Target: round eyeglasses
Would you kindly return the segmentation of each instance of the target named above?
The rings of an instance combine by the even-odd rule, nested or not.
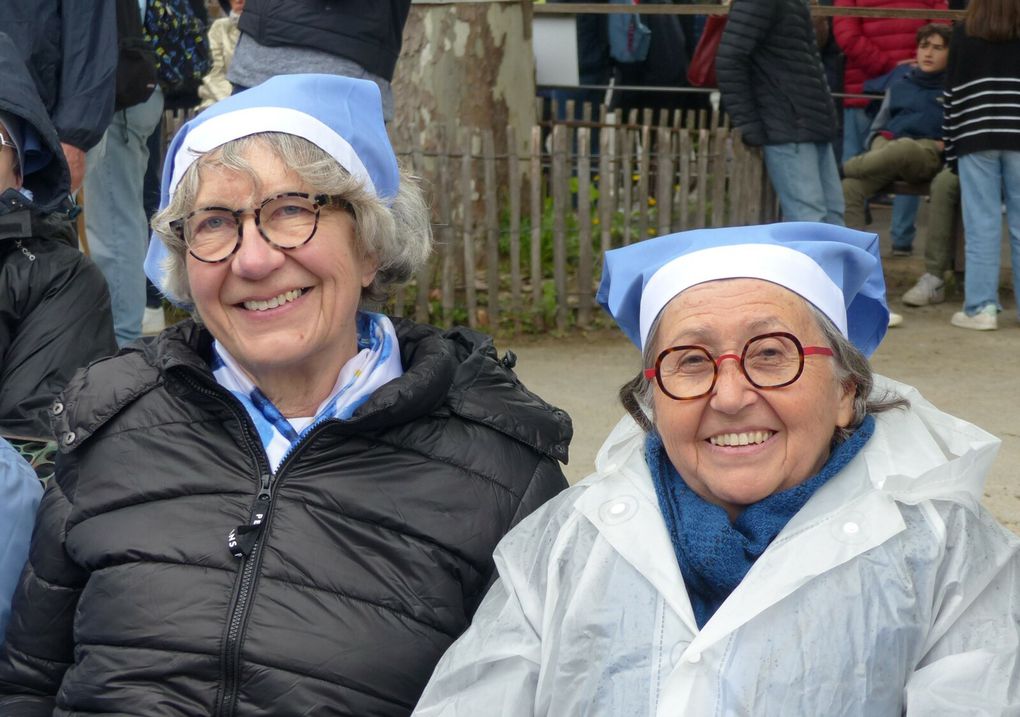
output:
[[[722,361],[732,359],[737,361],[741,371],[751,385],[760,389],[780,388],[794,383],[803,373],[805,355],[833,356],[832,350],[826,347],[816,346],[804,347],[794,335],[786,332],[774,332],[753,337],[747,341],[740,355],[724,354],[716,358],[704,347],[696,345],[684,345],[667,348],[658,355],[654,367],[645,369],[644,374],[647,380],[655,379],[663,393],[675,400],[688,400],[700,398],[710,393],[714,388]]]
[[[236,210],[214,206],[197,209],[183,218],[170,223],[171,228],[184,240],[190,254],[200,261],[214,263],[225,261],[240,248],[243,232],[242,216],[251,213],[261,236],[271,245],[282,250],[294,249],[309,242],[316,233],[321,207],[332,204],[349,211],[349,206],[341,197],[324,194],[313,196],[299,192],[288,192],[269,197],[252,209]]]

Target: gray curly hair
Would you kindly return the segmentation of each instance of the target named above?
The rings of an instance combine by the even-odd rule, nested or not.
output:
[[[170,224],[193,211],[200,186],[200,170],[212,167],[224,168],[249,176],[256,190],[261,183],[247,156],[252,147],[261,146],[272,152],[315,193],[339,196],[348,203],[355,218],[356,241],[362,253],[377,258],[379,267],[373,282],[362,291],[362,301],[378,302],[384,300],[392,287],[408,281],[428,259],[432,246],[432,235],[428,209],[417,179],[402,169],[399,192],[388,205],[345,169],[326,151],[302,137],[281,132],[264,132],[233,140],[203,154],[188,169],[180,181],[168,206],[156,214],[152,221],[152,230],[168,248],[169,254],[162,268],[167,274],[166,289],[185,303],[193,304],[186,268],[187,245]]]
[[[874,376],[867,358],[842,334],[829,317],[806,300],[804,301],[823,334],[826,343],[833,351],[836,379],[845,388],[853,388],[853,415],[847,427],[835,427],[831,444],[836,445],[846,440],[860,427],[866,416],[910,405],[907,400],[895,395],[872,395],[874,386]],[[654,430],[653,393],[655,389],[655,381],[645,379],[643,367],[655,365],[657,339],[662,311],[651,326],[642,356],[642,370],[619,389],[619,398],[625,409],[646,432]]]

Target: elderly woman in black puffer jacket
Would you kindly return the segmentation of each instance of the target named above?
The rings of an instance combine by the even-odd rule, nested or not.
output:
[[[505,531],[566,485],[558,461],[566,459],[570,419],[525,389],[486,337],[468,330],[445,331],[358,308],[362,300],[409,276],[426,260],[430,241],[428,214],[415,183],[400,175],[383,123],[378,89],[373,82],[325,75],[284,75],[216,104],[182,128],[169,150],[155,232],[168,248],[149,264],[149,273],[171,297],[194,308],[195,317],[88,369],[51,408],[62,444],[55,481],[43,499],[28,565],[20,582],[0,663],[0,714],[9,715],[133,714],[138,715],[403,715],[410,712],[441,654],[467,626],[493,575],[492,550]]]

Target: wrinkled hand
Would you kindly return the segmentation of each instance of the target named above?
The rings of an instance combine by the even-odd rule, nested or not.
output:
[[[69,168],[71,183],[71,194],[75,194],[82,185],[84,177],[86,164],[85,153],[84,151],[72,145],[61,143],[62,148]]]

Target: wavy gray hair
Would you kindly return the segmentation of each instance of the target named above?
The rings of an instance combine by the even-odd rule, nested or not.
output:
[[[167,275],[167,289],[185,302],[193,304],[186,268],[186,244],[170,225],[193,210],[200,186],[200,170],[212,167],[224,168],[249,176],[257,191],[261,181],[247,156],[252,146],[261,146],[272,152],[311,189],[312,193],[340,196],[349,204],[354,214],[358,247],[363,253],[377,257],[379,269],[372,283],[362,291],[362,301],[383,301],[392,287],[409,280],[428,259],[432,246],[432,237],[429,212],[417,179],[402,169],[399,192],[389,206],[346,170],[327,152],[304,138],[280,132],[265,132],[233,140],[201,155],[185,172],[168,206],[155,215],[152,221],[152,229],[170,251],[163,268]]]
[[[868,359],[844,336],[830,319],[813,305],[805,300],[807,306],[823,335],[826,343],[833,351],[836,379],[843,387],[854,389],[853,414],[847,427],[835,427],[832,444],[839,444],[851,436],[862,423],[866,415],[909,406],[909,402],[904,398],[890,394],[873,396],[874,378]],[[642,370],[619,389],[619,398],[625,409],[646,432],[654,429],[653,393],[655,389],[654,381],[645,379],[643,367],[655,365],[657,337],[663,312],[659,313],[649,332],[642,358]]]

